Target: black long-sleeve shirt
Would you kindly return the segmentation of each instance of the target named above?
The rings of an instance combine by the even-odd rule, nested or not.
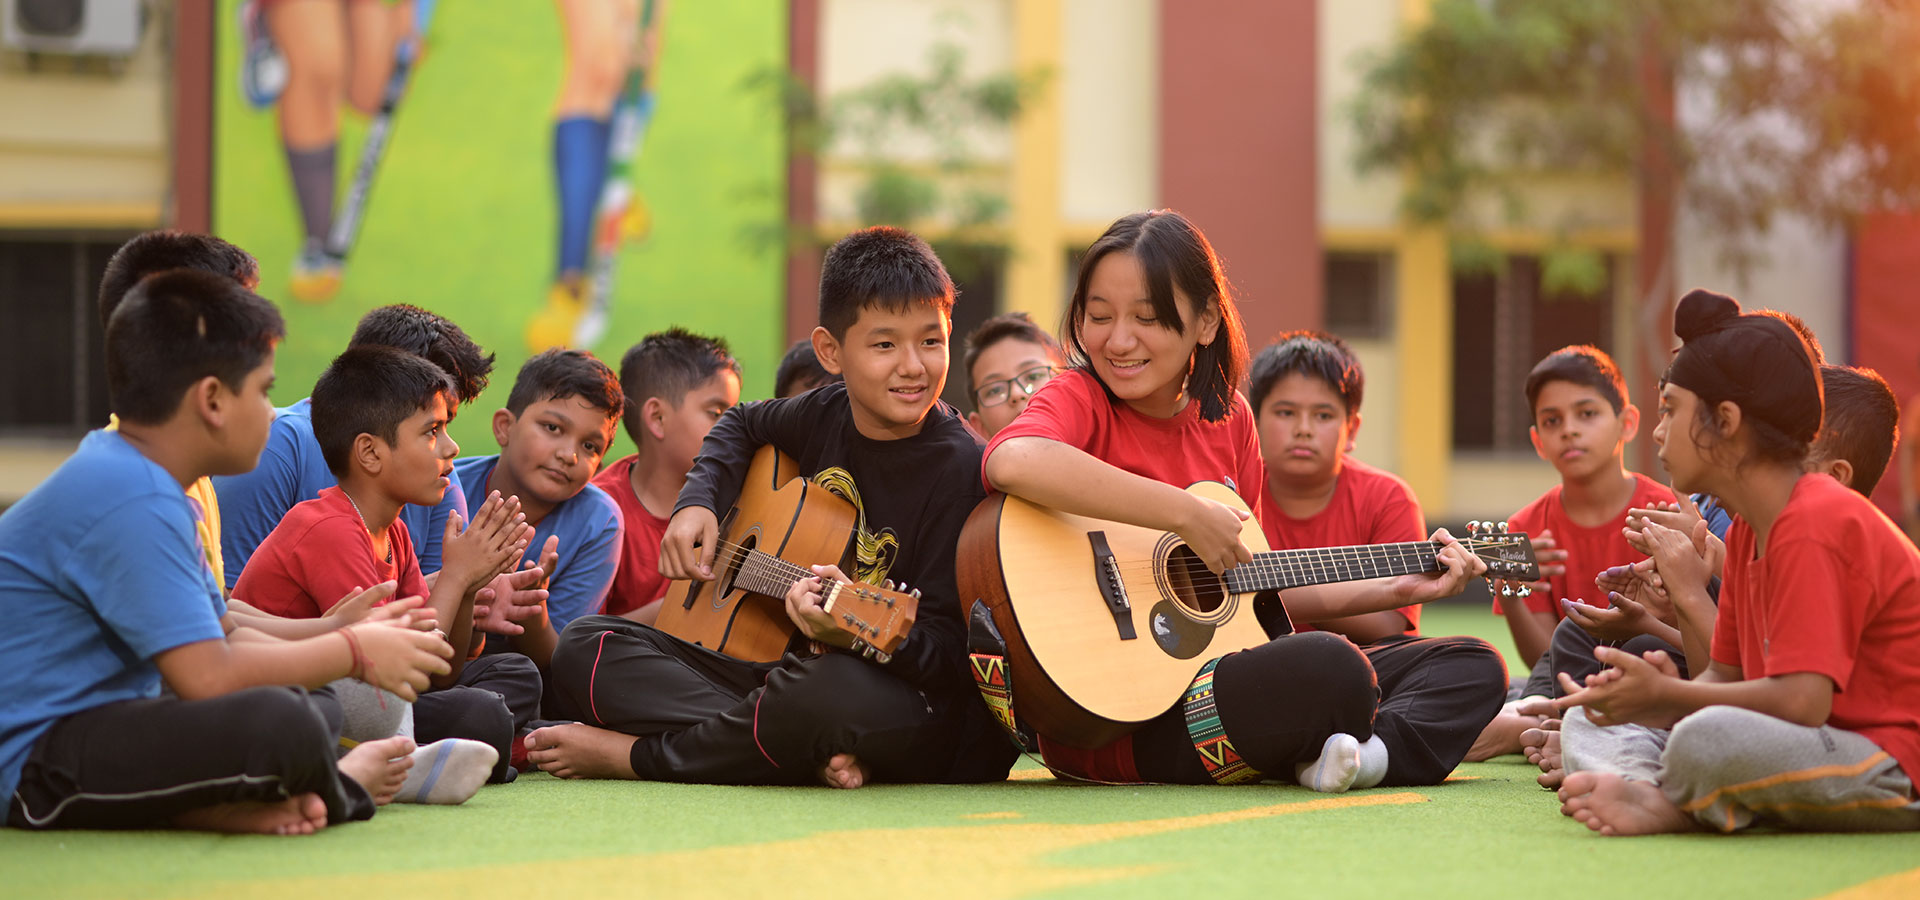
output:
[[[915,623],[902,647],[883,668],[945,705],[972,692],[966,669],[965,620],[958,597],[955,570],[957,540],[967,517],[984,496],[980,478],[982,444],[951,405],[936,403],[916,436],[893,440],[874,440],[858,433],[844,384],[830,384],[796,397],[743,404],[725,413],[707,435],[674,510],[700,505],[722,516],[734,504],[756,449],[768,443],[795,459],[802,474],[852,502],[860,513],[854,568],[845,574],[874,585],[889,577],[923,591]]]

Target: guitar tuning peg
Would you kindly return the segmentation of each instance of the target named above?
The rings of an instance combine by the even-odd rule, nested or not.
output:
[[[890,663],[891,659],[891,654],[875,650],[873,656],[876,661],[882,664]]]
[[[1529,597],[1533,592],[1531,588],[1523,585],[1517,592],[1517,596],[1522,599]]]
[[[920,600],[922,596],[922,591],[915,589],[909,592],[909,596],[916,601]]]
[[[1469,534],[1478,534],[1482,523],[1478,520],[1470,520],[1466,523],[1466,527]]]
[[[1498,533],[1505,534],[1509,532],[1509,523],[1506,521],[1502,521],[1498,523],[1497,528]]]
[[[889,591],[895,590],[897,584],[891,579],[886,579],[883,585],[883,589]]]
[[[1503,585],[1500,591],[1500,595],[1505,598],[1512,598],[1515,594],[1514,589],[1509,585]]]

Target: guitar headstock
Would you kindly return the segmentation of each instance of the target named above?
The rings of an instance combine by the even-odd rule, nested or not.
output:
[[[855,638],[855,649],[886,663],[903,643],[915,620],[921,592],[888,579],[882,588],[863,583],[834,582],[827,587],[822,598],[822,610],[832,616],[835,626]]]
[[[1487,564],[1488,569],[1485,578],[1515,582],[1537,582],[1541,576],[1530,538],[1526,533],[1509,533],[1506,522],[1483,522],[1475,520],[1467,523],[1469,535],[1459,539],[1461,544]],[[1517,589],[1510,586],[1503,589],[1502,596],[1528,596],[1531,591],[1523,585]]]

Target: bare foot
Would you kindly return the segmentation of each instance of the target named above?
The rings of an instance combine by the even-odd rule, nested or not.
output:
[[[410,755],[415,749],[414,739],[404,736],[395,737],[359,743],[336,763],[341,774],[352,779],[368,791],[376,805],[388,805],[404,782],[407,772],[414,765]]]
[[[1550,720],[1541,728],[1528,730],[1522,734],[1522,741],[1528,761],[1538,766],[1543,774],[1537,777],[1537,782],[1543,787],[1551,790],[1559,788],[1565,776],[1561,747],[1561,736],[1558,720]]]
[[[1656,786],[1648,782],[1627,779],[1615,774],[1582,771],[1567,776],[1559,794],[1562,801],[1562,812],[1604,836],[1622,836],[1683,832],[1699,829],[1696,821],[1668,799]]]
[[[1520,752],[1522,748],[1520,735],[1527,729],[1540,727],[1543,721],[1540,717],[1521,715],[1515,709],[1513,704],[1507,704],[1486,726],[1470,748],[1463,761],[1470,762],[1482,762],[1498,756]]]
[[[528,759],[544,771],[561,778],[583,778],[638,779],[631,762],[631,753],[637,737],[580,723],[570,723],[536,729],[525,737]]]
[[[288,835],[309,835],[327,826],[326,804],[317,794],[307,793],[274,802],[239,802],[219,804],[183,813],[174,817],[172,824],[177,827],[196,830],[230,833]]]
[[[868,774],[864,766],[851,754],[841,753],[833,756],[819,771],[820,780],[828,786],[843,789],[856,789],[862,787],[866,782]]]

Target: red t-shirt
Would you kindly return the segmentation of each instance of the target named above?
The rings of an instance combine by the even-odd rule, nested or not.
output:
[[[1562,501],[1563,485],[1556,485],[1508,519],[1509,531],[1536,536],[1550,529],[1558,548],[1567,551],[1564,574],[1547,579],[1551,590],[1534,593],[1524,601],[1533,612],[1553,612],[1557,620],[1565,615],[1557,600],[1565,597],[1603,608],[1611,604],[1595,583],[1601,571],[1647,558],[1627,544],[1623,531],[1627,509],[1650,507],[1654,502],[1675,503],[1677,498],[1670,488],[1639,473],[1633,473],[1636,487],[1627,505],[1616,511],[1600,525],[1588,528],[1572,522]],[[1503,611],[1497,595],[1492,606],[1496,615]]]
[[[234,597],[263,611],[287,618],[318,618],[358,588],[368,588],[390,579],[399,582],[394,597],[429,596],[406,526],[396,518],[389,528],[388,541],[394,556],[392,564],[375,555],[371,538],[357,510],[338,486],[323,489],[316,498],[294,505],[248,560],[232,591]]]
[[[1334,493],[1323,510],[1304,520],[1287,516],[1268,492],[1263,492],[1256,513],[1271,548],[1279,550],[1424,541],[1427,535],[1422,509],[1408,485],[1398,477],[1347,456],[1337,479]],[[1406,635],[1417,635],[1421,605],[1415,604],[1397,610],[1407,619]],[[1299,631],[1314,630],[1311,625],[1295,622]]]
[[[1727,538],[1727,562],[1711,650],[1713,661],[1739,668],[1745,680],[1802,672],[1827,676],[1836,688],[1827,724],[1865,736],[1887,751],[1910,776],[1920,773],[1920,553],[1871,502],[1824,474],[1801,476],[1771,530],[1765,555],[1756,559],[1754,533],[1745,521],[1735,516]]]
[[[1236,393],[1233,408],[1223,421],[1210,423],[1199,419],[1197,402],[1166,420],[1146,416],[1108,399],[1099,381],[1081,370],[1069,370],[1044,385],[1018,417],[995,436],[986,449],[982,464],[1002,443],[1015,437],[1036,436],[1064,442],[1123,470],[1183,488],[1200,481],[1229,482],[1252,510],[1265,494],[1265,471],[1251,409],[1244,397]],[[1129,735],[1094,750],[1080,750],[1055,743],[1042,734],[1040,740],[1043,758],[1052,768],[1100,781],[1140,782]]]
[[[638,455],[632,455],[606,466],[591,482],[613,498],[624,518],[625,528],[615,575],[605,601],[605,615],[619,615],[642,607],[662,597],[670,581],[658,570],[661,542],[669,520],[655,516],[646,509],[633,489],[630,476]]]

